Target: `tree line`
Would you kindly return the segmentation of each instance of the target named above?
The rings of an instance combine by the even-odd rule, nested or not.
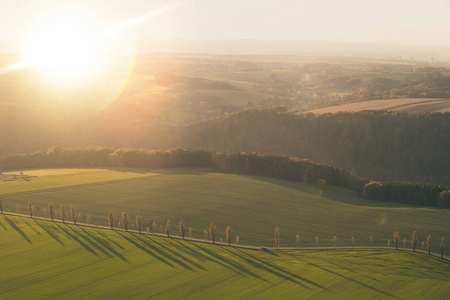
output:
[[[187,228],[182,218],[177,227],[180,237],[184,240],[187,233],[191,240],[193,238],[192,234],[193,232],[191,227]],[[208,230],[204,229],[204,239],[207,240],[208,234],[213,244],[216,244],[217,227],[214,223],[210,223]],[[120,221],[116,224],[127,232],[130,226],[129,216],[126,212],[122,212]],[[160,234],[164,234],[170,238],[173,233],[170,219],[168,218],[165,226],[160,225]],[[141,215],[137,215],[135,223],[130,225],[141,235],[143,227],[143,219]],[[53,223],[56,217],[56,212],[53,203],[48,203],[48,208],[45,212],[50,218]],[[280,234],[280,229],[277,225],[274,230],[274,247],[280,248],[281,239]],[[232,229],[228,224],[225,231],[225,241],[230,247],[233,239]],[[72,205],[70,208],[70,217],[74,225],[77,225],[77,219],[81,217],[77,212],[76,208]],[[109,211],[107,215],[108,223],[111,230],[114,230],[115,222],[114,212]],[[418,239],[416,231],[413,231],[410,242],[412,250],[415,252],[416,250]],[[37,207],[28,202],[28,210],[31,218],[36,217],[37,211]],[[65,206],[61,203],[59,218],[64,224],[66,221],[66,213]],[[399,231],[394,232],[392,241],[395,243],[395,248],[397,251],[400,238]],[[147,227],[147,233],[155,233],[156,223],[150,220]],[[445,239],[443,236],[440,241],[439,250],[441,257],[443,257]],[[426,248],[429,255],[431,252],[431,235],[428,235],[426,242]],[[295,238],[295,246],[300,249],[301,241],[300,236],[298,233]],[[0,213],[3,214],[4,207],[2,198],[0,196]],[[338,246],[338,240],[335,235],[332,240],[334,248]],[[90,214],[86,214],[86,224],[91,225],[91,219]],[[353,235],[351,238],[351,245],[353,248],[356,244],[356,240]],[[319,237],[315,236],[315,247],[319,247]],[[372,234],[369,239],[369,246],[374,246]],[[406,248],[407,241],[406,236],[403,240],[403,248]],[[389,248],[391,244],[391,239],[387,239],[387,247]],[[239,236],[235,236],[236,244],[239,244]],[[425,244],[424,240],[421,243],[423,251]],[[223,244],[223,239],[222,237],[219,244]],[[268,250],[263,245],[262,250]]]
[[[450,156],[447,151],[450,147],[450,113],[414,114],[381,111],[327,114],[320,115],[292,113],[281,107],[267,109],[254,109],[239,112],[223,118],[170,127],[162,127],[149,131],[141,143],[145,148],[166,149],[177,147],[193,150],[202,150],[226,152],[248,152],[269,153],[309,159],[325,163],[348,170],[360,176],[385,181],[418,181],[442,184],[450,184]]]
[[[8,170],[32,168],[67,167],[123,167],[156,168],[199,167],[225,172],[268,177],[323,185],[328,184],[349,188],[357,192],[364,197],[377,201],[405,203],[446,208],[450,208],[450,190],[449,186],[433,184],[402,182],[388,182],[372,181],[355,175],[351,172],[322,163],[318,163],[305,159],[294,158],[280,155],[253,153],[226,153],[203,151],[193,151],[177,148],[161,151],[138,149],[121,149],[116,147],[108,148],[104,147],[70,148],[52,147],[47,152],[42,151],[28,154],[22,154],[0,157],[0,170]]]

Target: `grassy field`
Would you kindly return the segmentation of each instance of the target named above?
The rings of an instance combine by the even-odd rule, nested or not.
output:
[[[155,170],[129,169],[119,170],[95,169],[71,174],[44,176],[0,184],[2,199],[8,211],[27,214],[28,201],[40,208],[37,216],[46,216],[44,210],[51,201],[59,212],[59,204],[64,204],[68,212],[70,205],[75,205],[80,215],[78,222],[85,222],[85,216],[88,212],[96,225],[106,225],[108,211],[113,211],[118,222],[122,212],[126,211],[130,217],[130,223],[134,223],[136,215],[142,215],[145,229],[151,220],[163,226],[169,218],[172,223],[172,231],[176,232],[177,223],[183,218],[187,226],[192,228],[194,237],[201,238],[211,222],[217,224],[217,239],[224,238],[227,224],[233,228],[233,236],[239,235],[241,244],[260,246],[273,246],[273,233],[275,226],[280,226],[281,246],[295,246],[295,235],[300,234],[300,246],[314,246],[314,237],[318,236],[320,246],[333,246],[333,237],[337,236],[337,246],[351,245],[351,236],[355,237],[357,245],[369,245],[369,238],[372,234],[375,246],[385,246],[395,231],[399,230],[402,239],[407,238],[407,247],[413,230],[417,230],[419,244],[432,234],[432,250],[437,253],[441,236],[449,240],[450,211],[431,208],[375,202],[360,198],[355,192],[330,185],[322,189],[315,185],[258,177],[217,173],[199,169],[175,169]]]
[[[1,194],[12,193],[19,191],[24,192],[29,192],[37,190],[53,189],[57,188],[97,183],[136,178],[146,176],[156,175],[145,171],[133,170],[129,171],[125,169],[116,170],[112,169],[107,170],[103,169],[41,169],[39,170],[26,170],[23,175],[34,176],[36,178],[25,178],[10,182],[0,183],[0,188]],[[5,172],[5,174],[16,174],[22,171],[18,171],[16,172]]]
[[[107,230],[90,228],[10,216],[0,215],[0,271],[0,299],[116,299],[133,298],[140,299],[152,297],[167,299],[190,298],[194,299],[229,298],[279,299],[284,298],[337,299],[347,298],[360,299],[378,299],[383,297],[397,299],[445,299],[450,296],[450,262],[423,254],[386,250],[263,251],[241,249]]]
[[[403,99],[374,100],[345,104],[334,106],[316,109],[309,111],[307,111],[315,114],[319,114],[343,112],[355,112],[367,110],[377,110],[400,111],[415,113],[447,112],[450,112],[450,100],[446,99],[424,98],[405,98]]]

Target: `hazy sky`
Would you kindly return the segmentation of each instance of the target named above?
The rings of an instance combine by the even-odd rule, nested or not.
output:
[[[450,0],[379,0],[375,1],[357,0],[235,0],[184,0],[179,6],[160,16],[137,25],[132,31],[135,36],[162,39],[246,39],[357,42],[372,42],[410,44],[450,45]],[[69,9],[83,14],[96,22],[98,27],[105,27],[134,18],[163,6],[174,3],[177,1],[149,0],[82,0],[78,1],[62,0],[0,0],[0,41],[21,41],[37,19],[57,13],[62,9]]]

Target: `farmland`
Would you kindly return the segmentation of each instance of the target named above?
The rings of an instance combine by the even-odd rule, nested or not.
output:
[[[308,112],[315,114],[319,114],[343,112],[357,112],[367,110],[378,110],[399,111],[413,113],[449,112],[450,112],[450,99],[418,98],[404,98],[402,99],[376,100],[365,101],[345,104],[311,110]]]
[[[2,198],[7,210],[27,214],[27,202],[40,208],[37,216],[46,216],[46,207],[50,201],[58,208],[60,204],[64,204],[68,212],[71,205],[75,205],[80,215],[79,222],[85,222],[85,215],[89,213],[94,224],[107,225],[107,211],[113,211],[118,222],[122,212],[126,211],[130,217],[130,224],[138,214],[143,216],[145,229],[151,220],[157,224],[156,231],[170,219],[172,223],[173,233],[177,234],[177,224],[183,218],[187,226],[192,228],[194,237],[201,238],[211,222],[217,224],[217,240],[224,239],[226,225],[232,226],[234,236],[238,235],[242,244],[260,246],[273,246],[273,231],[276,225],[280,227],[281,246],[295,246],[295,235],[300,234],[300,246],[314,246],[314,238],[318,235],[320,246],[331,246],[333,237],[337,236],[337,246],[351,246],[351,236],[355,237],[357,245],[367,245],[372,234],[375,246],[386,246],[387,239],[392,239],[393,232],[399,230],[402,239],[407,237],[408,245],[413,230],[417,230],[419,244],[432,234],[432,250],[438,252],[440,238],[444,236],[449,241],[450,211],[446,210],[372,201],[361,198],[354,192],[333,186],[320,187],[316,185],[258,177],[218,173],[203,169],[173,169],[153,170],[131,169],[86,169],[82,172],[77,171],[56,175],[49,171],[31,171],[23,170],[23,174],[53,174],[48,176],[39,176],[22,180],[1,183]]]
[[[0,273],[0,298],[5,299],[51,299],[60,298],[69,299],[92,298],[100,299],[157,297],[170,299],[187,298],[290,298],[295,297],[324,299],[335,298],[375,298],[382,297],[405,298],[444,298],[449,296],[450,263],[437,258],[417,253],[377,250],[263,251],[241,249],[107,230],[76,226],[26,218],[0,215],[0,246],[2,250],[0,257],[0,269],[9,271]]]

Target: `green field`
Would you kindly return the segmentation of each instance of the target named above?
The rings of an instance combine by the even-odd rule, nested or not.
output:
[[[340,299],[344,298],[363,299],[378,299],[382,297],[400,299],[445,299],[450,296],[450,262],[423,254],[390,250],[329,250],[269,251],[247,250],[108,230],[83,227],[26,218],[0,215],[0,274],[0,299],[117,299],[132,298],[141,299],[151,297],[167,299],[190,298],[194,299],[229,298],[285,299],[292,298]]]
[[[60,175],[42,176],[0,184],[0,189],[6,210],[26,214],[28,201],[39,207],[38,216],[47,216],[44,210],[51,201],[59,212],[59,204],[65,204],[67,213],[71,205],[75,205],[80,215],[78,222],[85,222],[85,216],[88,212],[96,225],[106,225],[108,211],[113,211],[116,217],[116,226],[122,212],[126,211],[130,217],[130,223],[134,223],[136,215],[141,214],[145,229],[151,221],[164,225],[169,218],[174,232],[179,221],[183,218],[187,226],[192,228],[194,237],[201,238],[211,222],[217,224],[217,239],[224,238],[226,225],[232,226],[234,236],[239,235],[241,244],[260,246],[273,246],[273,233],[275,226],[280,226],[281,246],[295,246],[295,235],[300,234],[300,247],[314,246],[314,237],[319,236],[319,246],[331,246],[336,235],[338,247],[351,245],[351,236],[355,237],[355,245],[369,245],[369,236],[373,236],[375,246],[385,246],[395,231],[399,230],[401,239],[407,238],[407,248],[413,231],[417,230],[419,244],[432,234],[432,251],[438,252],[440,239],[444,236],[449,242],[450,211],[426,207],[419,207],[400,204],[378,202],[360,198],[355,192],[333,186],[327,186],[322,189],[316,185],[258,177],[218,173],[200,169],[176,169],[154,170],[130,169],[94,169],[87,171]],[[444,253],[449,254],[449,246]]]

